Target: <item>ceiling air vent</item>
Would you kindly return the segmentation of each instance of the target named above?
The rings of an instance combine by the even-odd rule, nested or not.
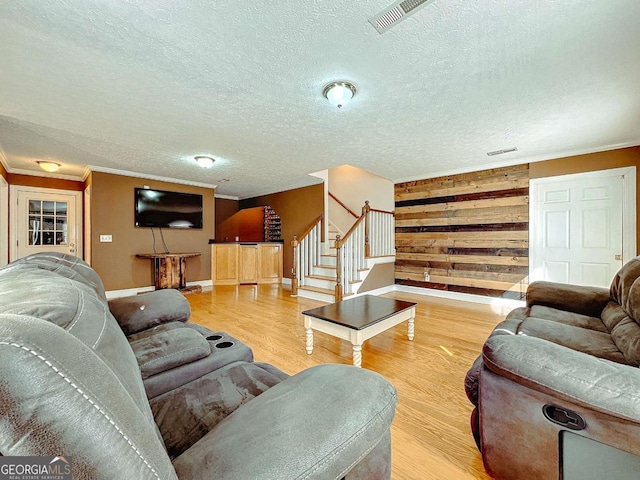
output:
[[[488,156],[492,156],[504,154],[516,151],[518,150],[517,147],[513,147],[511,148],[505,149],[488,152],[487,153]]]
[[[381,35],[383,33],[417,11],[419,7],[423,7],[435,0],[403,0],[395,3],[388,7],[378,14],[368,20]]]

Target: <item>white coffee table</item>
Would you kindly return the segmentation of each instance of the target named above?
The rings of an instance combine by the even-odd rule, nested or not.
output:
[[[408,321],[408,339],[413,341],[414,335],[415,303],[369,295],[364,295],[332,304],[302,312],[306,331],[306,352],[311,355],[313,351],[313,329],[351,342],[353,349],[353,364],[361,368],[362,358],[362,345],[364,341],[404,321]]]

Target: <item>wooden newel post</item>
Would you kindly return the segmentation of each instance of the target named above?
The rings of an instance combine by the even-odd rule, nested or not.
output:
[[[298,236],[294,235],[291,244],[293,248],[293,256],[292,277],[292,281],[291,296],[296,297],[298,293],[298,285],[297,272],[296,267],[298,263],[298,257],[297,259],[298,251],[298,242],[297,237]]]
[[[343,295],[342,283],[341,266],[341,248],[340,235],[336,235],[335,243],[336,253],[336,275],[335,298],[335,303],[342,301]]]
[[[370,207],[368,199],[362,209],[362,213],[365,217],[364,248],[365,258],[370,258],[370,243],[369,239],[370,225]]]

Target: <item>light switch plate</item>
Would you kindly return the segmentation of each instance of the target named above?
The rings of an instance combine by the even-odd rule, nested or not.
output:
[[[107,242],[112,242],[112,235],[100,235],[100,242],[104,243]]]

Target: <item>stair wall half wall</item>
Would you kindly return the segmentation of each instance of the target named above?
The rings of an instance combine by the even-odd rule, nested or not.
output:
[[[393,261],[388,263],[378,263],[374,265],[360,287],[358,291],[359,294],[392,285],[394,284],[394,265]]]

